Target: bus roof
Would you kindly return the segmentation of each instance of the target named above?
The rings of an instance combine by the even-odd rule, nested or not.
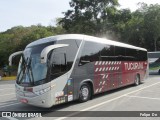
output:
[[[160,54],[160,51],[156,51],[152,52],[148,52],[148,53],[152,54],[156,53],[154,54]]]
[[[82,40],[95,42],[105,44],[117,46],[124,47],[128,48],[141,50],[146,51],[147,51],[146,49],[139,47],[138,47],[131,45],[115,41],[104,38],[100,38],[86,35],[78,34],[63,34],[65,35],[60,35],[52,36],[40,39],[33,42],[27,45],[27,47],[35,46],[36,45],[45,43],[50,42],[57,41],[57,40],[72,39],[77,39]]]
[[[160,51],[157,51],[153,52],[148,52],[148,57],[151,58],[160,58]]]

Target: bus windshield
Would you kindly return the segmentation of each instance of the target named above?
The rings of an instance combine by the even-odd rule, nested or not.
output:
[[[42,84],[46,82],[47,68],[47,63],[41,63],[40,60],[40,56],[41,52],[47,45],[48,44],[45,44],[41,45],[35,46],[28,48],[27,47],[24,51],[19,64],[18,71],[17,80],[17,84],[19,84],[23,86],[33,86]]]

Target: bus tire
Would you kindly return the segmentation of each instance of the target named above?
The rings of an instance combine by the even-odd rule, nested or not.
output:
[[[160,70],[159,68],[158,74],[160,74]]]
[[[79,93],[79,102],[84,102],[88,101],[91,97],[91,88],[89,84],[85,83],[83,83],[80,88]]]
[[[140,84],[140,77],[138,73],[135,78],[134,85],[137,86]]]

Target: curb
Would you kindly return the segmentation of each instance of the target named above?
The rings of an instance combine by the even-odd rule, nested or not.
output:
[[[16,76],[12,76],[10,77],[3,77],[2,76],[1,81],[12,80],[16,80]]]

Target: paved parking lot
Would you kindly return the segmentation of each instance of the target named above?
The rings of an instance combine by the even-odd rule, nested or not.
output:
[[[0,81],[0,111],[46,111],[45,114],[42,114],[43,118],[38,118],[39,119],[37,120],[42,120],[46,118],[43,117],[47,117],[46,119],[53,119],[52,117],[56,115],[56,111],[76,111],[74,112],[69,112],[66,116],[56,117],[54,119],[61,120],[64,119],[75,119],[75,117],[67,117],[70,116],[75,116],[79,119],[98,119],[98,118],[96,117],[91,117],[94,116],[101,116],[99,117],[107,116],[107,114],[115,113],[115,116],[119,115],[116,112],[111,112],[114,111],[121,111],[122,117],[115,117],[109,118],[107,117],[103,118],[99,118],[100,119],[113,119],[119,120],[123,119],[144,120],[142,119],[152,120],[150,119],[156,120],[160,119],[159,117],[155,117],[145,118],[145,114],[147,117],[147,113],[143,112],[144,111],[153,111],[153,113],[158,114],[158,116],[160,116],[160,112],[156,113],[155,111],[160,111],[160,76],[158,75],[151,75],[144,83],[138,86],[133,86],[133,85],[108,92],[94,96],[94,98],[93,99],[89,101],[84,103],[72,102],[60,105],[54,106],[53,107],[48,109],[40,108],[23,104],[20,103],[16,101],[14,83],[14,81]],[[123,117],[130,114],[134,116],[134,112],[131,111],[139,111],[140,116],[135,118],[130,117],[130,118]],[[81,111],[95,111],[93,112],[89,112],[85,114],[81,114],[80,110]],[[6,119],[14,120],[21,119],[19,118],[8,118]],[[126,112],[128,111],[132,112],[130,113]],[[78,117],[79,116],[83,115],[82,116],[84,117]],[[25,119],[30,119],[28,118],[22,118]],[[103,112],[105,111],[110,111],[108,112]],[[33,120],[37,118],[32,118]]]

